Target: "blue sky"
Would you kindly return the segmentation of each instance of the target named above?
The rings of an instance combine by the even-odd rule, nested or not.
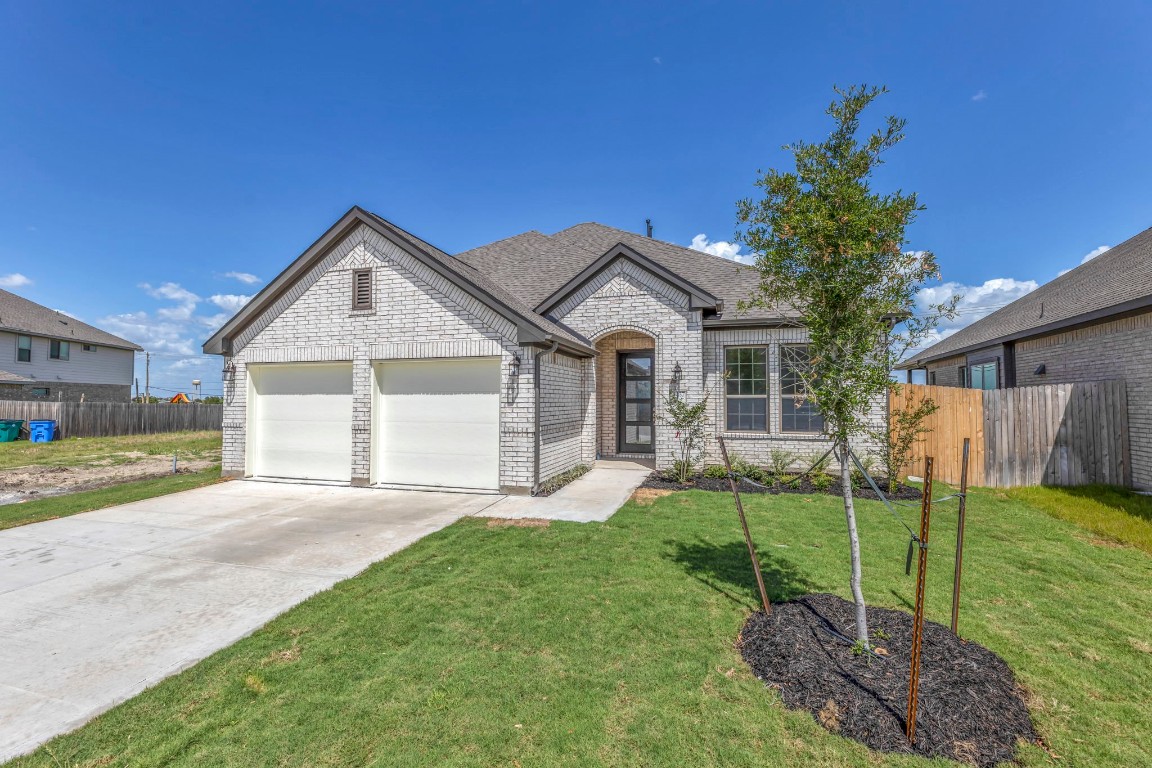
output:
[[[0,3],[0,285],[137,341],[154,352],[153,385],[184,390],[199,376],[207,394],[219,391],[220,360],[198,358],[199,345],[234,307],[282,269],[351,205],[360,203],[452,253],[529,229],[551,232],[588,219],[639,231],[650,216],[659,238],[731,253],[735,200],[752,193],[757,169],[789,165],[783,143],[824,136],[832,84],[868,82],[892,88],[872,113],[906,116],[909,136],[877,179],[877,187],[915,190],[928,207],[913,230],[911,247],[936,251],[946,279],[968,293],[965,322],[1078,264],[1086,255],[1152,226],[1152,6],[1147,3],[697,3],[268,3]]]

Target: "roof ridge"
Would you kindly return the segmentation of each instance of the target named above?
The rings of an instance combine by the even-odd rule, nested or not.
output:
[[[591,225],[630,237],[653,241],[659,244],[669,246],[694,255],[698,255],[709,259],[747,269],[755,269],[752,265],[744,264],[740,262],[676,243],[653,237],[648,237],[644,235],[592,221],[594,222],[582,222],[555,233],[553,237],[581,226]]]

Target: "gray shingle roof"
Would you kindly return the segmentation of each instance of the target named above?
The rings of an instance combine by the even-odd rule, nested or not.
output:
[[[35,380],[24,376],[7,371],[0,370],[0,383],[33,383]]]
[[[725,302],[723,320],[734,318],[776,320],[796,317],[795,312],[754,309],[738,316],[736,302],[749,298],[759,284],[758,272],[733,261],[656,239],[595,223],[582,223],[548,236],[531,231],[458,254],[457,258],[481,271],[534,307],[561,288],[590,264],[618,243],[622,243]]]
[[[573,331],[553,321],[534,312],[533,308],[521,297],[512,293],[504,287],[498,279],[494,280],[486,270],[482,270],[449,254],[389,222],[378,214],[370,213],[374,218],[409,238],[451,271],[482,289],[544,331],[555,335],[569,342],[585,346],[591,346],[589,341]]]
[[[143,350],[139,345],[7,291],[0,289],[0,329],[32,335],[133,350]]]
[[[1152,305],[1152,227],[1046,284],[919,353],[900,365],[902,369],[915,367],[929,361],[988,345],[1047,332],[1088,320],[1137,308],[1141,304]]]

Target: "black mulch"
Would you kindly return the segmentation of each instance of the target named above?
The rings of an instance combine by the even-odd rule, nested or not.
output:
[[[667,478],[663,473],[657,471],[650,474],[641,487],[670,490],[697,490],[730,492],[728,480],[723,478],[711,478],[698,474],[692,477],[689,483],[683,484]],[[796,485],[784,483],[765,483],[768,487],[760,487],[747,482],[739,482],[738,489],[743,494],[752,494],[763,493],[772,494],[791,493],[811,495],[818,494],[841,495],[839,481],[824,489],[817,489],[809,478],[804,478]],[[901,485],[895,494],[889,494],[886,489],[886,481],[879,484],[887,498],[899,500],[919,500],[923,494],[918,488]],[[854,497],[877,500],[877,494],[867,485],[859,486],[854,485],[853,492]]]
[[[757,611],[742,628],[739,642],[741,654],[759,679],[779,690],[788,708],[809,710],[825,728],[884,752],[913,752],[928,757],[944,757],[984,767],[1013,759],[1018,739],[1036,741],[1032,722],[1010,668],[999,656],[976,643],[962,641],[942,625],[926,622],[924,631],[915,748],[905,740],[905,726],[913,617],[905,612],[869,607],[868,618],[874,648],[886,650],[887,656],[856,655],[851,644],[828,633],[829,628],[854,639],[854,604],[830,594],[816,594],[773,605],[771,617]]]

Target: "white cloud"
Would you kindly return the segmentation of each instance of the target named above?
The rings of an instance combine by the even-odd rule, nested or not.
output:
[[[1082,258],[1080,263],[1083,264],[1110,250],[1111,246],[1105,245],[1101,245],[1091,251]]]
[[[230,271],[223,274],[224,277],[234,279],[247,285],[253,285],[262,282],[260,278],[250,273],[235,271]]]
[[[32,284],[32,280],[20,273],[12,273],[7,275],[0,275],[0,287],[5,288],[16,288]]]
[[[741,248],[740,244],[723,241],[709,241],[706,235],[702,233],[693,237],[689,248],[744,264],[752,264],[756,258],[750,253],[740,253]]]
[[[1090,261],[1111,249],[1111,246],[1106,245],[1102,245],[1097,247],[1082,257],[1080,261],[1081,265]],[[1059,271],[1058,276],[1061,276],[1073,270],[1070,268]]]
[[[988,95],[982,88],[975,94],[971,98],[972,101],[976,102],[980,102],[987,99]]]
[[[226,294],[216,294],[209,297],[209,301],[224,310],[234,313],[251,300],[252,296],[248,295]]]
[[[916,297],[917,311],[928,312],[930,306],[943,303],[956,294],[962,297],[958,303],[956,318],[942,320],[932,336],[923,343],[922,348],[932,345],[1017,299],[1030,293],[1040,287],[1036,280],[1018,280],[1011,278],[993,278],[980,285],[970,286],[955,282],[949,282],[923,288]]]

